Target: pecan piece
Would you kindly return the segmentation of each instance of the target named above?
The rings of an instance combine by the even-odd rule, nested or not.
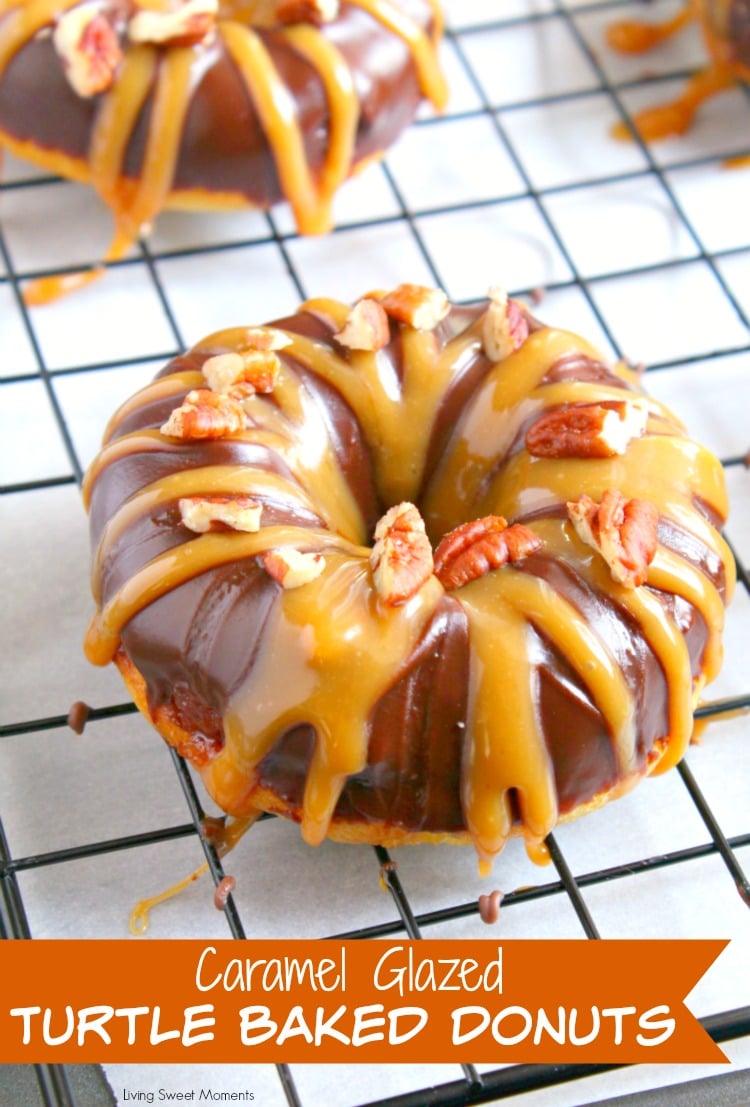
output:
[[[53,34],[53,45],[62,62],[66,78],[75,92],[82,98],[89,98],[111,87],[115,73],[122,60],[122,53],[116,32],[98,5],[82,5],[71,9],[60,16]]]
[[[309,23],[319,27],[337,18],[339,13],[339,0],[278,0],[276,7],[276,18],[284,25],[296,23]]]
[[[482,347],[487,358],[494,362],[502,360],[508,356],[524,343],[529,333],[528,323],[519,305],[508,297],[504,290],[492,287],[489,291],[489,304],[482,322]]]
[[[384,347],[390,339],[390,328],[387,314],[379,302],[368,297],[358,301],[349,312],[343,328],[333,336],[340,344],[355,350],[376,351]]]
[[[240,496],[208,495],[181,498],[178,503],[182,523],[193,532],[201,534],[211,531],[227,529],[244,532],[257,532],[260,528],[262,506],[250,496]]]
[[[212,356],[203,363],[202,372],[210,388],[213,392],[239,400],[257,392],[270,393],[274,389],[280,369],[280,362],[273,350],[249,349]]]
[[[128,23],[128,36],[132,42],[156,45],[183,46],[194,45],[206,38],[213,30],[219,8],[218,0],[177,0],[176,4],[159,9],[142,6],[136,0],[135,6],[137,10]]]
[[[644,434],[648,417],[646,409],[636,401],[606,401],[598,404],[585,404],[564,408],[557,408],[543,414],[530,425],[525,437],[525,447],[532,456],[543,458],[607,458],[624,454],[630,441]]]
[[[585,493],[576,501],[567,503],[568,514],[580,539],[603,556],[609,567],[613,579],[626,587],[635,588],[645,582],[649,565],[655,556],[657,547],[658,509],[650,501],[634,498],[627,500],[618,490],[606,489],[599,504]]]
[[[521,524],[508,525],[504,517],[491,515],[461,525],[445,535],[439,544],[435,553],[435,573],[447,591],[456,589],[508,563],[518,563],[541,547],[543,541],[529,529]]]
[[[161,434],[180,439],[215,439],[240,432],[245,426],[245,415],[241,404],[232,398],[215,393],[207,389],[198,389],[188,393],[181,406],[173,411],[168,420],[161,428]]]
[[[424,522],[416,507],[409,503],[401,503],[389,509],[379,521],[374,532],[375,541],[369,557],[375,589],[384,602],[391,606],[398,606],[414,595],[433,573],[433,558],[431,545],[426,534]]]
[[[322,554],[313,552],[304,552],[292,547],[282,547],[266,552],[263,556],[263,565],[269,575],[285,589],[293,589],[308,583],[317,578],[322,572],[325,566],[325,559]]]
[[[449,313],[451,306],[445,294],[442,290],[405,282],[392,291],[380,297],[380,303],[387,314],[399,322],[404,323],[418,330],[429,331],[434,329],[443,318]]]

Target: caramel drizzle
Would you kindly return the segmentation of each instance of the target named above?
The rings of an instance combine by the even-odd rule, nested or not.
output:
[[[735,578],[729,547],[692,505],[696,495],[723,516],[726,506],[720,466],[708,452],[681,436],[679,425],[662,405],[632,393],[650,412],[649,431],[629,445],[627,457],[559,464],[517,451],[500,477],[496,472],[503,450],[516,439],[519,422],[549,406],[629,395],[609,386],[579,382],[540,385],[551,364],[565,355],[592,349],[564,332],[542,330],[493,370],[467,406],[428,493],[433,516],[454,524],[471,513],[500,512],[511,518],[542,505],[552,513],[533,522],[547,555],[570,564],[590,587],[630,612],[663,670],[669,691],[667,747],[656,772],[680,759],[691,734],[693,695],[720,666],[724,603],[710,579],[681,555],[659,546],[644,587],[629,590],[615,582],[601,557],[582,545],[558,507],[586,490],[595,497],[608,487],[648,498],[722,560],[729,595]],[[238,816],[251,814],[258,765],[283,731],[301,723],[314,727],[316,742],[303,803],[303,835],[312,844],[324,838],[346,779],[365,767],[370,712],[404,666],[444,591],[433,576],[404,607],[384,608],[373,593],[366,548],[324,530],[273,526],[254,534],[208,534],[161,555],[137,571],[94,617],[87,638],[87,655],[101,665],[114,656],[122,628],[147,604],[208,569],[285,545],[325,553],[322,576],[280,595],[262,640],[257,665],[231,699],[224,718],[225,746],[202,771],[210,794],[223,808]],[[541,578],[506,566],[452,593],[468,615],[470,630],[470,701],[462,789],[465,820],[485,869],[512,831],[515,795],[530,856],[538,860],[558,814],[553,770],[535,712],[538,675],[527,640],[533,626],[567,659],[610,732],[621,780],[652,768],[637,761],[634,694],[613,654],[574,607]],[[293,471],[300,471],[303,492],[265,473],[248,471],[239,485],[233,483],[231,466],[183,471],[157,481],[131,497],[105,530],[98,556],[100,563],[135,517],[179,496],[232,487],[234,492],[288,491],[292,499],[306,495],[319,512],[320,476],[333,462],[333,451],[289,357],[337,388],[354,411],[379,462],[377,480],[382,490],[419,495],[434,416],[456,366],[477,349],[481,317],[440,350],[434,334],[400,328],[405,367],[400,383],[389,358],[364,353],[340,359],[328,345],[291,333],[274,402],[256,395],[251,406],[255,423],[241,439],[271,442]],[[701,616],[709,632],[700,674],[694,682],[684,636],[659,599],[659,593],[682,596]],[[177,449],[155,431],[124,436],[107,444],[87,476],[86,493],[107,464],[142,449]],[[348,310],[334,301],[316,300],[304,305],[340,328]],[[120,409],[120,418],[172,386],[165,377]],[[237,329],[207,338],[205,349],[241,347],[244,331]],[[466,481],[457,483],[458,467],[469,458]],[[392,446],[394,436],[412,444]]]
[[[204,778],[212,793],[233,803],[232,790],[237,779],[253,783],[257,767],[283,730],[304,722],[314,726],[317,741],[307,776],[303,801],[302,835],[311,844],[318,844],[325,836],[346,779],[366,766],[368,719],[375,705],[393,681],[393,673],[410,654],[443,593],[440,584],[432,577],[404,607],[389,608],[374,606],[366,559],[331,551],[322,575],[303,587],[284,592],[249,681],[232,700],[225,715],[225,746],[205,768]]]
[[[357,129],[360,113],[359,102],[352,74],[340,51],[314,29],[304,24],[284,29],[284,37],[317,71],[325,87],[330,114],[328,147],[317,185],[315,202],[317,211],[313,223],[314,228],[329,229],[331,224],[331,206],[335,192],[351,173]],[[282,146],[276,145],[277,157]]]
[[[294,343],[287,350],[302,364],[334,386],[356,412],[374,457],[376,485],[382,500],[388,504],[417,498],[423,481],[427,451],[438,408],[459,361],[467,352],[479,345],[479,324],[475,323],[440,349],[434,333],[404,328],[401,334],[403,353],[403,378],[400,382],[395,371],[378,353],[353,350],[344,361],[331,347],[290,333]],[[304,303],[302,310],[322,316],[337,330],[343,329],[349,308],[335,301],[320,298]]]
[[[44,152],[44,163],[64,167],[67,174],[90,182],[113,212],[116,230],[102,261],[106,263],[124,258],[140,234],[147,233],[154,218],[169,202],[192,89],[192,73],[200,47],[159,49],[137,45],[129,47],[111,89],[100,97],[96,122],[92,131],[87,168],[75,160]],[[268,141],[284,194],[290,202],[301,233],[322,234],[332,227],[331,205],[336,188],[352,173],[360,104],[353,76],[342,54],[325,36],[325,32],[304,24],[280,29],[286,41],[317,70],[328,100],[329,114],[327,151],[320,171],[314,176],[306,152],[295,103],[260,36],[252,28],[253,5],[238,8],[234,18],[219,18],[217,32],[240,73]],[[416,21],[387,0],[355,0],[357,4],[405,44],[411,54],[421,90],[439,110],[446,103],[446,87],[437,61],[436,46],[441,25],[435,0],[427,0],[435,18],[432,40]],[[78,5],[81,0],[35,0],[22,6],[11,0],[0,0],[0,14],[11,12],[0,26],[0,76],[14,54],[42,28],[49,27],[60,14]],[[100,265],[90,270],[35,280],[27,285],[24,294],[28,304],[43,304],[95,280],[103,270]],[[137,182],[122,179],[124,159],[137,121],[151,90],[155,90],[143,165]],[[21,144],[34,161],[40,158],[33,144]]]
[[[217,465],[175,472],[150,484],[128,499],[122,507],[111,517],[103,531],[95,557],[92,572],[92,591],[96,602],[101,603],[100,581],[103,568],[115,545],[131,525],[147,514],[177,501],[183,497],[219,495],[236,496],[251,493],[261,498],[304,507],[313,514],[320,513],[303,489],[272,473],[246,466],[233,465],[221,466]]]
[[[428,36],[418,24],[388,0],[348,0],[351,5],[362,9],[404,41],[411,50],[422,94],[433,103],[438,110],[444,107],[448,97],[447,86],[437,63],[433,44]],[[436,4],[431,3],[434,12]]]
[[[327,532],[302,527],[266,527],[256,533],[209,533],[188,541],[154,558],[130,577],[92,620],[87,632],[84,646],[87,657],[93,664],[106,665],[112,660],[119,646],[121,630],[142,610],[162,596],[204,572],[228,563],[252,557],[271,549],[288,545],[296,548],[325,547],[331,544],[343,545],[353,551],[358,549]]]

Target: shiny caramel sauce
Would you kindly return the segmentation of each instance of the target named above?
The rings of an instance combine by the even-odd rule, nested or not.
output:
[[[118,435],[118,423],[158,397],[179,403],[196,378],[185,371],[160,378],[123,406],[108,427],[105,446],[85,478],[87,499],[112,465],[157,449],[175,453],[174,471],[135,490],[104,526],[95,560],[94,589],[98,607],[85,640],[89,660],[103,665],[114,657],[127,623],[155,599],[219,565],[239,564],[287,546],[323,555],[321,575],[296,588],[279,589],[251,668],[231,695],[223,714],[224,745],[200,770],[210,795],[224,810],[239,818],[252,817],[259,766],[281,734],[305,723],[314,729],[315,743],[301,806],[302,834],[313,845],[326,837],[345,783],[367,765],[369,725],[376,706],[406,667],[445,593],[434,574],[402,605],[385,603],[373,585],[367,529],[343,477],[333,444],[306,403],[302,374],[312,374],[336,390],[353,410],[373,460],[375,481],[384,507],[405,499],[419,503],[433,544],[459,523],[489,514],[526,519],[541,541],[544,557],[575,572],[582,585],[632,618],[655,657],[667,688],[668,734],[656,737],[661,756],[638,753],[636,682],[627,677],[610,641],[542,575],[507,564],[451,592],[469,622],[469,689],[460,791],[464,820],[485,872],[519,822],[532,858],[546,860],[545,838],[559,818],[555,769],[539,719],[540,640],[562,655],[609,735],[617,779],[622,789],[646,771],[660,771],[679,761],[691,737],[695,696],[720,666],[724,605],[734,584],[734,562],[725,542],[694,504],[705,503],[716,518],[725,518],[728,504],[720,465],[708,451],[690,440],[668,408],[634,389],[633,374],[617,367],[602,381],[555,377],[554,366],[598,356],[581,338],[542,326],[487,372],[455,414],[448,443],[430,472],[426,467],[431,438],[447,394],[470,358],[481,358],[482,311],[467,324],[441,333],[397,324],[388,351],[347,351],[334,341],[285,330],[289,343],[279,353],[282,368],[273,398],[254,396],[250,424],[239,439],[270,444],[293,477],[221,463],[184,469],[178,462],[183,445],[152,429]],[[325,526],[264,525],[255,533],[184,534],[179,544],[144,564],[115,590],[100,596],[101,567],[136,520],[182,497],[229,491],[315,510]],[[659,544],[644,585],[632,589],[616,582],[600,553],[583,544],[566,517],[565,504],[585,492],[598,502],[608,488],[655,503],[664,522],[688,534],[722,570],[723,585],[675,547]],[[523,446],[522,428],[545,411],[624,398],[645,406],[648,418],[644,435],[631,441],[623,455],[594,459],[532,457]],[[681,597],[703,622],[707,637],[697,678],[670,597]],[[302,315],[325,321],[330,335],[340,329],[349,309],[335,301],[319,299],[305,303]],[[195,350],[241,348],[244,330],[236,329],[213,336]]]

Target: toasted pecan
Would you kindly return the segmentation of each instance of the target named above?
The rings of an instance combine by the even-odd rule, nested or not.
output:
[[[626,587],[635,588],[646,582],[648,570],[657,550],[658,510],[650,501],[635,498],[627,499],[617,489],[606,489],[599,504],[585,493],[576,501],[567,503],[568,514],[580,538],[602,556],[609,566],[613,579]]]
[[[542,540],[528,528],[520,524],[508,525],[506,520],[500,516],[489,515],[463,524],[446,534],[439,544],[435,553],[435,574],[447,590],[457,589],[495,569],[500,568],[509,562],[517,563],[541,547]]]

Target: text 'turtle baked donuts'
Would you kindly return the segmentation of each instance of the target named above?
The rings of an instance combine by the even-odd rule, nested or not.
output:
[[[531,856],[543,857],[543,840],[558,821],[589,810],[680,760],[690,738],[695,698],[719,668],[724,609],[734,584],[733,559],[719,531],[728,509],[721,466],[661,404],[642,394],[633,372],[607,364],[583,338],[542,325],[497,289],[476,306],[455,306],[440,291],[404,284],[391,292],[373,292],[352,307],[325,298],[308,301],[289,319],[215,333],[175,360],[116,412],[85,482],[94,551],[93,588],[97,606],[85,646],[93,663],[117,663],[139,708],[200,773],[211,796],[227,812],[242,818],[261,808],[295,818],[310,844],[325,838],[379,843],[472,842],[486,867],[513,833],[523,833]]]

